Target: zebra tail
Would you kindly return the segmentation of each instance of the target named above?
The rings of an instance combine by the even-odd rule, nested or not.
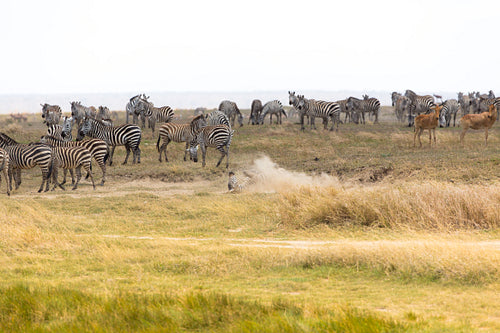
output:
[[[6,159],[4,156],[2,163],[0,167],[0,171],[3,171],[4,168],[6,163]]]
[[[108,161],[109,156],[109,152],[107,152],[104,157],[103,160],[104,164],[106,164],[107,159]]]
[[[161,137],[159,134],[156,146],[157,148],[158,153],[160,150],[160,146],[159,146],[161,138]]]

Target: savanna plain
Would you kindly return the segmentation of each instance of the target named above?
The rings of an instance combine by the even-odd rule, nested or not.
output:
[[[380,124],[342,124],[338,132],[323,131],[320,119],[316,121],[318,129],[301,131],[296,118],[286,119],[282,125],[271,124],[235,126],[228,167],[240,177],[253,174],[253,182],[239,193],[227,193],[228,169],[215,166],[220,153],[209,147],[206,166],[183,160],[185,144],[171,143],[168,147],[169,163],[159,162],[156,147],[157,133],[143,129],[141,164],[121,165],[126,149],[118,146],[105,184],[93,190],[89,180],[82,180],[77,190],[36,192],[41,182],[40,168],[22,172],[22,186],[7,197],[4,178],[0,187],[0,331],[7,332],[185,332],[500,332],[500,125],[494,124],[485,148],[483,132],[468,131],[464,146],[459,145],[460,128],[437,128],[437,145],[429,148],[427,134],[422,135],[423,148],[413,148],[413,129],[396,122],[391,107],[382,107]],[[39,114],[29,116],[28,122],[16,123],[8,116],[0,116],[0,130],[21,142],[37,141],[46,132]],[[187,122],[193,110],[177,110],[181,122]],[[95,184],[100,184],[101,170],[94,163]],[[124,112],[120,112],[117,124],[124,123]]]

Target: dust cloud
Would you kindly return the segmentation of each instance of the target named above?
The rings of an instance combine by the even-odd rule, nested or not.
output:
[[[250,168],[241,172],[238,178],[241,179],[244,191],[269,193],[270,192],[280,192],[293,189],[299,187],[336,187],[340,186],[339,180],[335,177],[326,174],[316,175],[308,175],[302,172],[298,172],[290,171],[280,167],[267,156],[262,156],[255,160]]]

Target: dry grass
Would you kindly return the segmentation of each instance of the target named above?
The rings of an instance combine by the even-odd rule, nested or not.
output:
[[[0,317],[4,323],[13,318],[24,318],[26,326],[19,326],[17,331],[89,328],[92,318],[100,318],[97,330],[153,330],[165,323],[183,322],[183,326],[170,325],[171,330],[260,331],[265,327],[270,331],[316,331],[338,329],[329,313],[358,313],[342,325],[375,318],[374,331],[467,331],[500,329],[498,290],[500,279],[499,215],[500,141],[494,127],[488,148],[481,147],[483,136],[470,133],[465,149],[458,145],[459,128],[437,129],[437,147],[412,149],[413,130],[391,122],[387,109],[379,125],[342,125],[339,132],[299,131],[294,119],[282,125],[237,127],[231,150],[230,168],[240,174],[254,172],[255,182],[239,194],[227,194],[227,170],[214,167],[219,154],[212,149],[208,153],[207,167],[182,161],[183,144],[168,146],[172,162],[160,164],[151,131],[144,132],[141,165],[111,166],[107,184],[94,191],[84,180],[76,191],[36,193],[40,180],[40,170],[23,171],[23,185],[9,198],[0,192],[0,280],[6,292],[20,296],[0,298],[0,309],[19,309],[9,317]],[[36,123],[10,125],[0,119],[0,127],[22,142],[37,140],[44,128]],[[77,326],[65,326],[72,311],[81,319]],[[124,160],[124,148],[116,148],[115,161]],[[109,306],[117,309],[113,321],[107,321]],[[223,308],[224,318],[215,319],[216,308]],[[13,306],[21,299],[27,308]],[[240,315],[247,310],[253,316]]]

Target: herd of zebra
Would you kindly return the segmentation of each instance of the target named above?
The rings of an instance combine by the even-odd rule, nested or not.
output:
[[[235,102],[223,100],[216,111],[209,112],[204,108],[195,109],[195,116],[189,123],[181,124],[174,122],[174,111],[170,106],[156,107],[144,93],[130,98],[126,106],[126,124],[114,126],[113,115],[106,106],[87,107],[78,102],[71,102],[71,116],[63,117],[61,108],[56,105],[42,104],[42,118],[47,127],[47,132],[39,142],[24,144],[19,143],[4,133],[0,132],[0,171],[4,172],[9,196],[14,180],[16,190],[21,183],[21,170],[39,166],[42,172],[42,183],[38,191],[49,190],[49,183],[53,182],[53,189],[60,187],[66,182],[67,171],[71,173],[73,189],[76,189],[81,178],[81,167],[85,170],[95,189],[91,168],[91,162],[93,158],[102,170],[101,186],[106,182],[106,164],[112,165],[115,146],[125,146],[126,156],[123,164],[127,163],[130,153],[133,152],[133,163],[140,163],[141,159],[140,142],[147,122],[154,136],[156,124],[161,123],[158,132],[157,147],[160,163],[163,155],[168,162],[167,147],[170,142],[185,143],[184,161],[190,154],[190,159],[197,163],[199,148],[202,152],[202,166],[205,166],[206,151],[208,147],[216,148],[221,154],[217,167],[226,156],[226,169],[229,164],[229,150],[234,133],[235,121],[242,127],[244,117]],[[252,102],[248,124],[262,125],[267,114],[272,124],[274,115],[276,124],[282,124],[282,116],[288,117],[292,112],[296,112],[300,119],[301,130],[305,130],[305,117],[312,129],[316,129],[315,118],[323,118],[324,129],[328,129],[328,122],[331,121],[330,130],[338,129],[341,119],[341,113],[345,113],[344,122],[365,123],[365,114],[374,118],[374,123],[378,122],[380,107],[380,100],[365,95],[360,99],[353,97],[333,102],[309,99],[288,91],[289,103],[293,108],[287,113],[279,100],[273,100],[263,104],[260,100],[256,99]],[[464,113],[479,113],[487,110],[489,105],[493,104],[499,109],[500,100],[491,91],[487,96],[478,93],[458,94],[458,100],[451,99],[441,103],[442,107],[440,122],[442,126],[450,126],[451,118],[455,127],[456,114],[460,110]],[[408,119],[410,127],[417,114],[428,113],[436,104],[433,96],[427,95],[421,96],[408,89],[403,95],[394,91],[391,96],[397,120],[402,121]],[[63,182],[59,183],[57,176],[59,167],[64,170]],[[73,141],[73,128],[75,124],[77,129],[76,141]]]

